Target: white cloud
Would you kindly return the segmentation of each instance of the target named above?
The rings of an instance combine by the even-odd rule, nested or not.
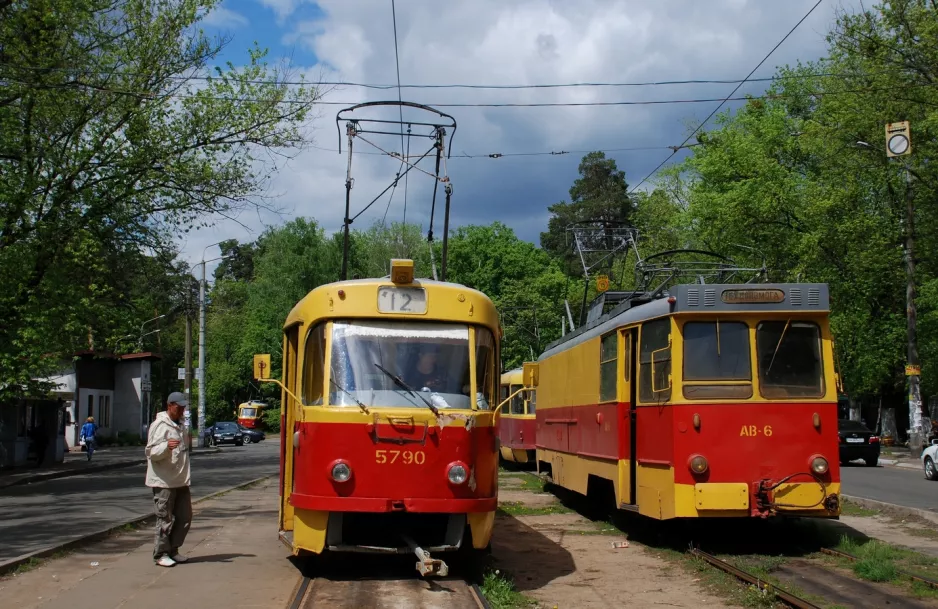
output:
[[[631,82],[744,77],[813,4],[813,0],[787,2],[654,0],[482,0],[445,3],[413,0],[396,5],[401,78],[404,83],[456,83],[523,84],[570,82]],[[675,145],[689,133],[686,124],[704,119],[717,104],[717,103],[549,108],[440,108],[458,120],[453,154],[529,152]],[[547,206],[566,197],[582,153],[553,156],[453,159],[446,164],[455,188],[452,223],[504,221],[525,238],[536,241]],[[391,7],[389,0],[320,0],[321,18],[282,23],[282,41],[314,52],[320,64],[305,72],[353,82],[394,83],[396,79]],[[579,102],[711,98],[727,96],[734,84],[638,87],[513,90],[403,89],[403,99],[429,104],[492,102]],[[330,230],[339,230],[344,210],[345,155],[311,148],[282,170],[273,184],[291,215],[314,216]],[[777,65],[818,58],[826,49],[824,34],[832,23],[835,6],[826,2],[816,10],[754,76],[770,76]],[[354,158],[353,214],[391,181],[400,163],[392,159],[361,155]],[[670,153],[666,150],[610,153],[634,185]],[[411,171],[407,218],[427,225],[432,184],[429,178]],[[340,107],[326,105],[315,125],[315,146],[336,149],[335,113]],[[330,92],[328,101],[396,100],[397,90],[377,91],[346,87]],[[283,18],[292,14],[304,0],[259,0]],[[387,197],[356,221],[356,228],[383,218]],[[399,221],[403,210],[399,188],[387,218]],[[765,83],[744,84],[737,95],[760,92]],[[442,237],[441,188],[434,234]],[[385,145],[399,150],[400,138],[384,138]],[[232,229],[232,237],[254,238],[241,229]]]
[[[300,4],[304,3],[305,0],[259,0],[260,3],[266,7],[272,9],[276,14],[279,20],[283,20],[292,14]]]
[[[248,24],[248,19],[239,13],[221,6],[220,5],[206,15],[202,21],[203,25],[219,28],[235,28],[244,26]]]

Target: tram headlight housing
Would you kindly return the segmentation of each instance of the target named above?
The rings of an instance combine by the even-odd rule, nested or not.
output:
[[[333,463],[330,468],[330,476],[335,482],[342,483],[349,481],[352,476],[352,471],[350,466],[347,462],[340,460]]]
[[[450,483],[457,486],[465,483],[468,479],[469,474],[467,466],[460,462],[451,463],[447,470],[447,478]]]
[[[813,473],[817,475],[823,475],[828,473],[829,469],[829,463],[827,459],[820,455],[815,455],[810,460],[810,468]]]
[[[707,459],[703,456],[699,454],[696,454],[691,456],[688,462],[688,465],[693,474],[700,475],[706,473],[709,467]]]

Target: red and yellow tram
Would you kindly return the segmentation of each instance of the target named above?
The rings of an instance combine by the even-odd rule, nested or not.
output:
[[[411,260],[392,260],[391,278],[344,281],[318,287],[297,303],[287,317],[284,328],[280,537],[295,554],[340,551],[417,554],[420,573],[445,575],[448,567],[428,553],[489,546],[497,501],[496,395],[499,364],[499,322],[493,302],[481,292],[456,284],[414,279]],[[264,378],[269,356],[255,356],[255,377]]]
[[[502,373],[499,398],[502,402],[498,429],[500,453],[501,458],[507,461],[521,463],[531,463],[535,462],[536,436],[536,389],[525,389],[524,369],[518,368]]]
[[[263,425],[263,417],[264,409],[267,408],[267,403],[251,400],[250,401],[239,404],[237,415],[237,423],[243,427],[251,429],[260,429]]]
[[[539,358],[538,408],[536,414],[538,471],[550,473],[554,483],[583,494],[599,491],[614,494],[616,505],[656,519],[784,515],[835,517],[840,513],[837,408],[827,285],[819,284],[699,285],[677,285],[664,297],[641,303],[621,305],[596,321],[554,342]]]

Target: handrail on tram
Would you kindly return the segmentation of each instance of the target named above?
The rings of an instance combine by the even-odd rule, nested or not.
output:
[[[496,405],[495,410],[496,412],[500,412],[502,407],[521,392],[530,391],[534,391],[537,389],[534,387],[522,387],[510,395],[501,402]]]

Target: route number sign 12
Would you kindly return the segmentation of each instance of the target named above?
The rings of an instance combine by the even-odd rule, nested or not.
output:
[[[423,288],[413,288],[383,287],[378,290],[378,312],[385,313],[424,314],[427,310],[427,302],[426,293]]]

